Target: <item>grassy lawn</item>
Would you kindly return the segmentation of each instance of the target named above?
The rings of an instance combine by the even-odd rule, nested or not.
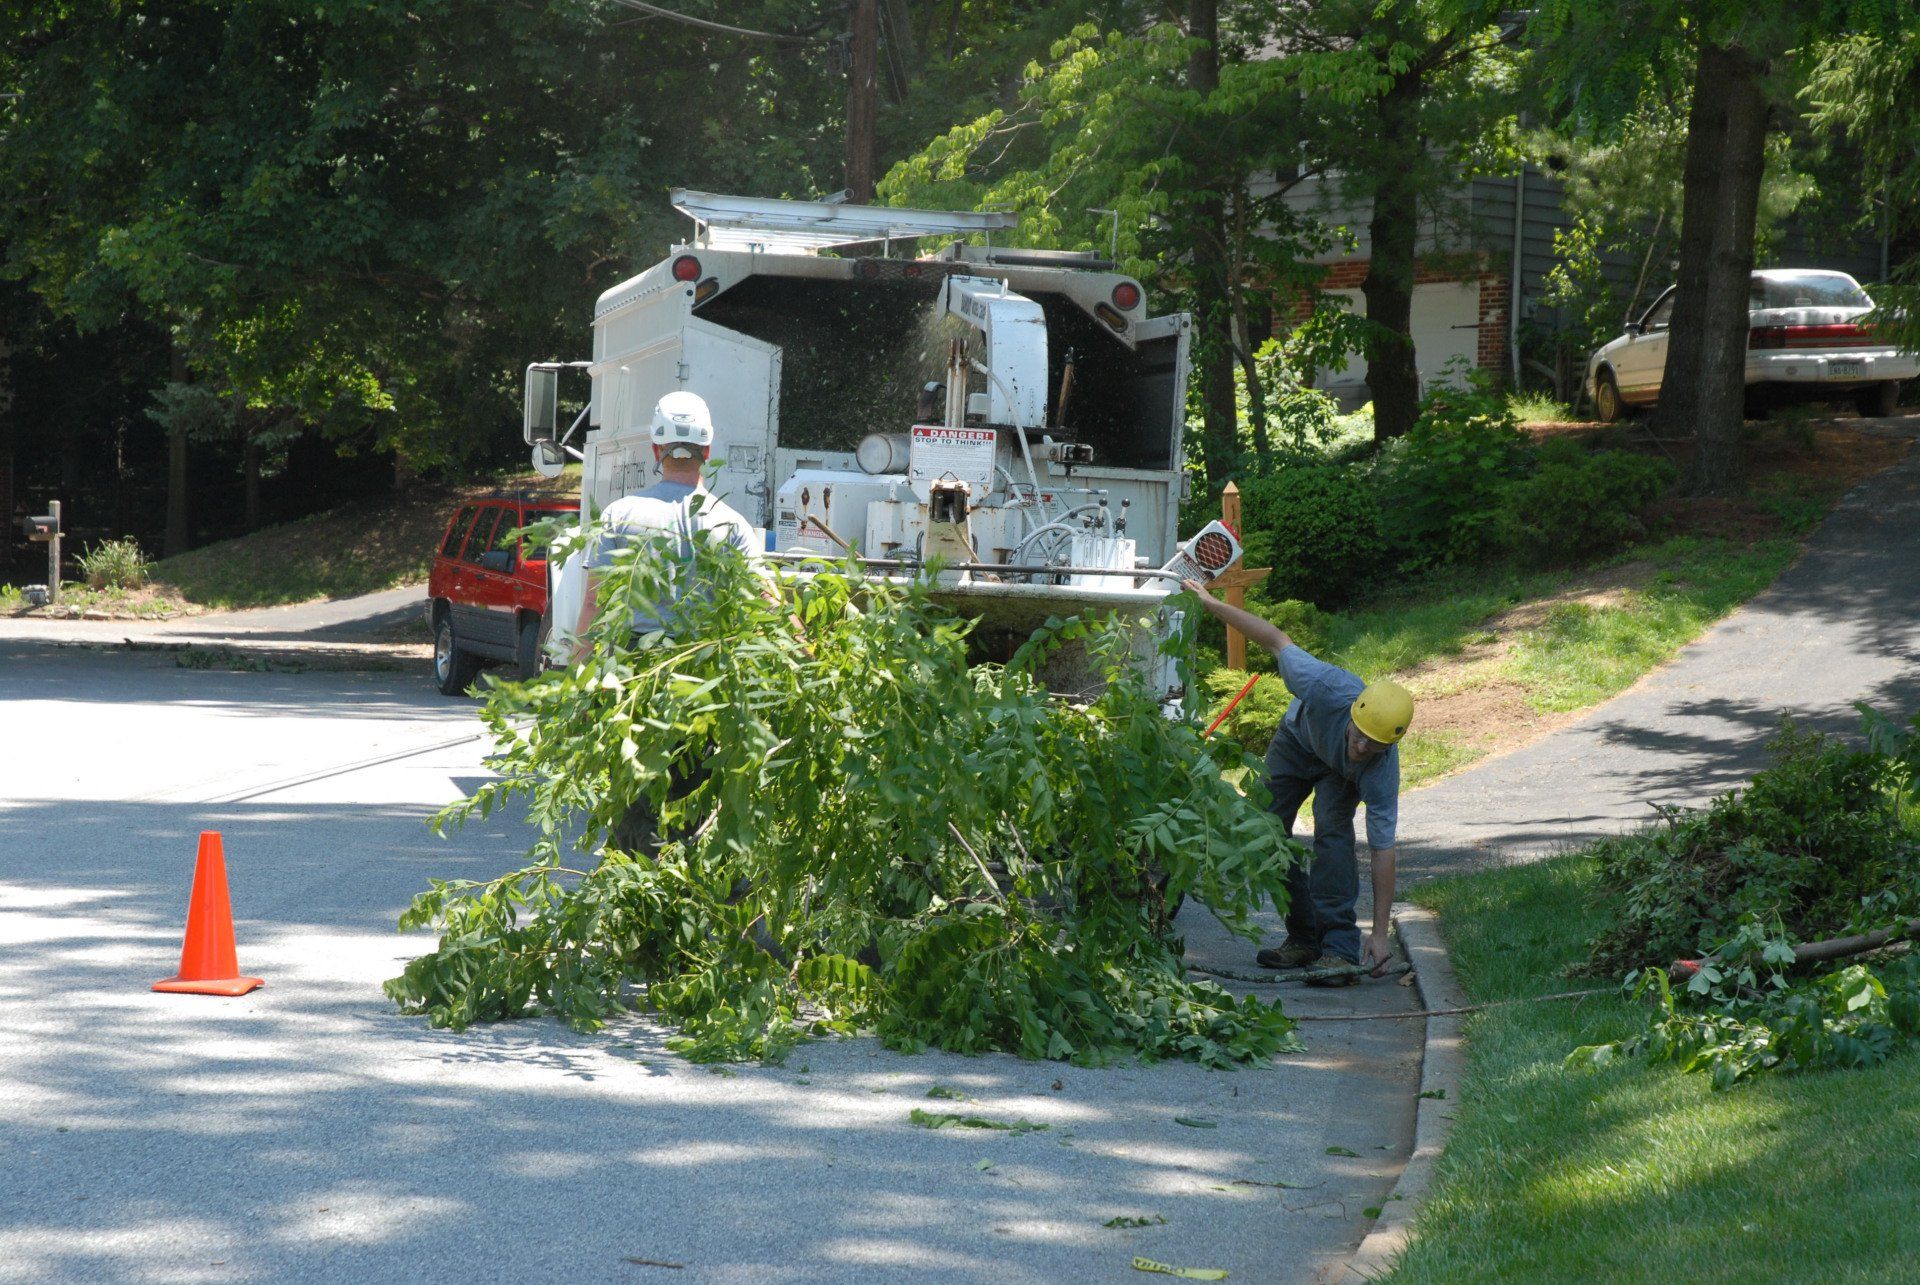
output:
[[[132,591],[114,588],[94,589],[83,583],[67,582],[62,585],[60,601],[56,606],[33,609],[43,616],[56,617],[98,612],[114,619],[166,619],[183,614],[185,610],[180,602],[163,591],[146,588]],[[16,586],[0,585],[0,614],[10,614],[29,610],[23,590]]]
[[[1715,1281],[1908,1279],[1920,1245],[1913,1200],[1920,1189],[1920,1058],[1908,1053],[1872,1070],[1773,1077],[1723,1093],[1711,1092],[1704,1077],[1628,1063],[1599,1071],[1562,1069],[1571,1048],[1626,1035],[1641,1025],[1644,1011],[1612,997],[1498,1009],[1467,1019],[1467,1077],[1454,1093],[1456,1123],[1409,1253],[1391,1279],[1397,1282],[1485,1280],[1554,1281],[1605,1279]],[[1576,856],[1519,868],[1455,877],[1416,887],[1409,898],[1438,912],[1461,983],[1476,1000],[1501,999],[1579,987],[1560,975],[1606,918],[1594,898],[1594,864]]]
[[[1642,546],[1596,567],[1550,572],[1490,571],[1435,577],[1401,593],[1377,598],[1328,619],[1321,657],[1368,678],[1393,676],[1408,682],[1421,702],[1420,716],[1402,748],[1403,783],[1409,788],[1459,769],[1509,744],[1502,733],[1529,731],[1527,715],[1565,714],[1590,707],[1616,694],[1665,661],[1712,623],[1769,585],[1797,554],[1799,541],[1783,538],[1744,542],[1686,536]],[[1269,678],[1237,709],[1229,726],[1244,742],[1263,741],[1287,705],[1285,689]],[[1617,581],[1600,601],[1558,600],[1574,585]],[[1246,677],[1223,670],[1216,683],[1230,695]],[[1271,660],[1256,653],[1250,669],[1272,671]]]
[[[525,491],[542,496],[576,497],[580,486],[577,466],[551,481],[530,473],[467,487],[423,486],[386,499],[358,502],[332,511],[213,544],[153,564],[152,578],[194,605],[223,610],[346,597],[424,581],[447,522],[461,503],[491,493]]]

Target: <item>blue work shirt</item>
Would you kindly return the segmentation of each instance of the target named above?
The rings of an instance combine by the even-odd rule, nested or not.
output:
[[[737,512],[706,489],[663,480],[642,491],[613,501],[601,516],[600,528],[593,538],[584,564],[591,570],[601,570],[613,565],[614,555],[624,549],[649,544],[657,545],[683,565],[693,562],[696,534],[705,531],[740,550],[751,560],[761,553],[751,525]],[[636,608],[631,624],[636,634],[660,630],[665,623]],[[676,574],[673,594],[676,603],[688,589]]]
[[[1367,841],[1376,851],[1395,846],[1400,772],[1397,744],[1356,766],[1348,757],[1346,747],[1351,707],[1366,685],[1355,674],[1317,659],[1295,644],[1290,644],[1275,653],[1281,679],[1294,697],[1277,734],[1291,734],[1295,741],[1350,784],[1366,807]]]

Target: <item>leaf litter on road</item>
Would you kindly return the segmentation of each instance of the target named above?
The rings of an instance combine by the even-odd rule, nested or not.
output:
[[[979,1116],[927,1111],[921,1108],[914,1108],[909,1115],[910,1123],[916,1126],[935,1130],[948,1127],[957,1127],[1005,1131],[1019,1133],[1048,1130],[1050,1126],[1046,1124],[1036,1124],[1023,1118],[1013,1122],[1001,1121]]]

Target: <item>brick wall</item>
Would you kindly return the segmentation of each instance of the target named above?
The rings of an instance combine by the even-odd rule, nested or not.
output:
[[[1415,285],[1477,280],[1478,286],[1478,329],[1475,364],[1504,377],[1509,365],[1507,335],[1510,282],[1505,273],[1494,270],[1484,255],[1477,269],[1464,268],[1457,258],[1449,262],[1421,263],[1416,266]],[[1349,259],[1328,264],[1319,285],[1322,290],[1359,290],[1371,266],[1367,259]],[[1304,320],[1310,309],[1307,299],[1301,298],[1287,311],[1294,325]]]

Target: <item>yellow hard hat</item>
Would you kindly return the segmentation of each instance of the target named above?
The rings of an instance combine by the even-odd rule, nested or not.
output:
[[[1376,742],[1393,745],[1402,739],[1411,721],[1414,704],[1411,694],[1405,687],[1390,681],[1377,681],[1367,686],[1351,706],[1351,719],[1361,732]]]

